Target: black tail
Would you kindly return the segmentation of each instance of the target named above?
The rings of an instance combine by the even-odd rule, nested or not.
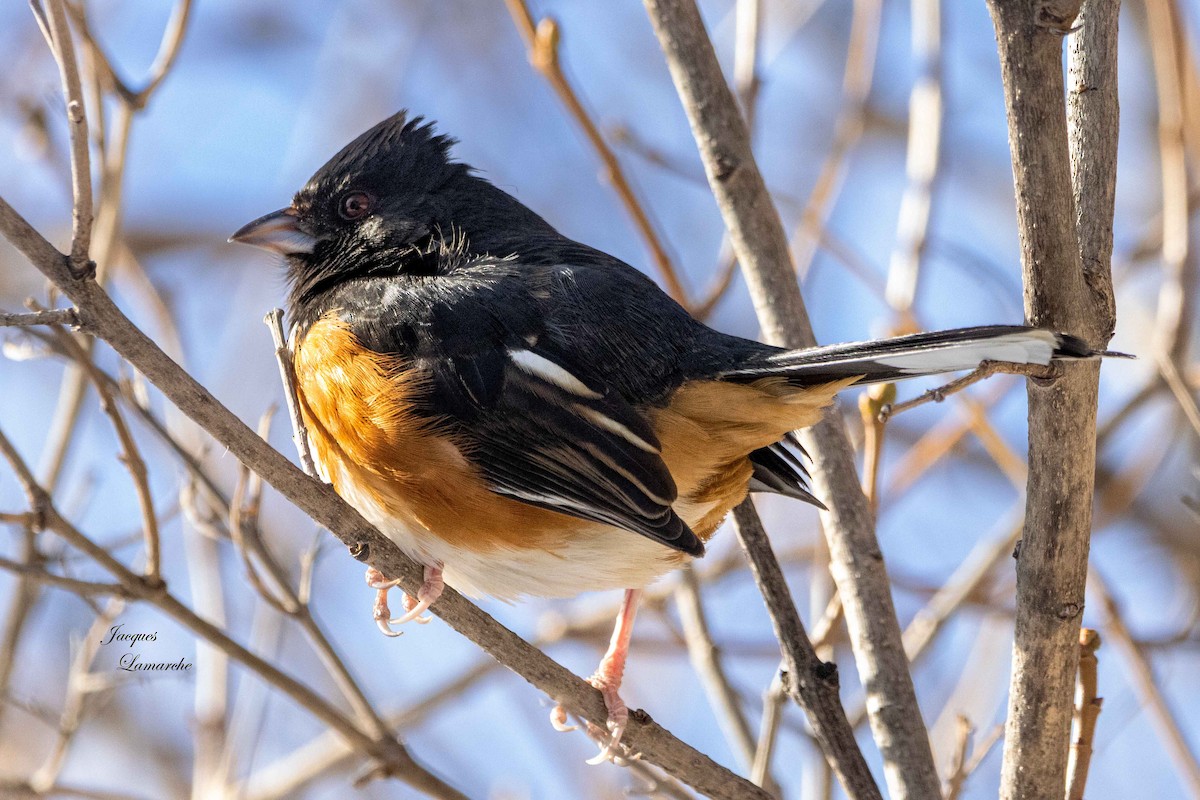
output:
[[[860,375],[859,384],[892,381],[919,376],[973,369],[986,360],[1022,364],[1047,364],[1053,359],[1064,358],[1075,359],[1122,354],[1097,352],[1076,337],[1047,330],[1022,326],[982,326],[977,327],[908,335],[885,340],[845,344],[776,353],[724,373],[719,377],[737,381],[783,376],[800,385],[814,385]]]
[[[809,386],[857,376],[860,384],[891,381],[918,376],[973,369],[985,361],[1000,361],[1022,364],[1046,364],[1057,358],[1078,359],[1125,354],[1094,351],[1077,337],[1024,326],[985,326],[906,336],[885,340],[774,353],[725,373],[721,377],[737,381],[747,381],[765,377],[783,377],[800,386]],[[810,491],[807,472],[803,463],[788,447],[803,451],[794,435],[789,435],[785,440],[752,453],[750,459],[754,470],[750,491],[782,494],[824,507]]]

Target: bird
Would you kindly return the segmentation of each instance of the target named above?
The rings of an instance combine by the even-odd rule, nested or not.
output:
[[[377,592],[373,614],[383,632],[422,616],[447,585],[473,598],[568,597],[599,589],[625,591],[611,642],[591,682],[604,696],[609,724],[591,731],[602,747],[595,761],[618,759],[629,712],[619,692],[641,589],[656,579],[704,555],[708,539],[749,492],[768,492],[822,506],[811,490],[794,431],[816,424],[839,391],[852,386],[972,369],[984,362],[1040,364],[1102,355],[1073,335],[1019,325],[990,325],[792,351],[716,331],[696,319],[641,272],[617,258],[571,239],[450,152],[456,141],[403,110],[368,129],[325,163],[283,208],[246,224],[229,239],[284,256],[289,344],[299,406],[321,478],[425,570],[418,596],[404,598],[405,614],[391,619],[386,592],[396,584],[371,568],[366,581]],[[557,707],[551,721],[566,730],[566,712]]]

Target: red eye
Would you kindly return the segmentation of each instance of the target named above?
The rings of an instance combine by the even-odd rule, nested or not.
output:
[[[373,203],[373,198],[365,192],[351,192],[341,197],[338,210],[341,217],[347,220],[356,220],[362,218],[370,211]]]

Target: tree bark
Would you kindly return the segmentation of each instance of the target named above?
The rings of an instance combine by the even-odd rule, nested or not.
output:
[[[998,41],[1009,128],[1022,258],[1026,316],[1029,324],[1070,332],[1102,350],[1112,333],[1112,291],[1109,265],[1116,136],[1115,57],[1108,72],[1098,64],[1115,50],[1115,11],[1105,11],[1111,0],[1091,2],[1077,64],[1094,60],[1093,68],[1073,71],[1073,81],[1085,83],[1071,103],[1077,144],[1074,188],[1067,127],[1062,64],[1063,41],[1076,23],[1080,0],[988,0]],[[1061,797],[1064,791],[1080,627],[1089,547],[1095,466],[1095,430],[1099,363],[1063,364],[1058,379],[1028,382],[1029,466],[1025,527],[1017,564],[1017,606],[1013,662],[1000,797],[1004,799]],[[1077,224],[1077,207],[1086,220],[1086,225]]]

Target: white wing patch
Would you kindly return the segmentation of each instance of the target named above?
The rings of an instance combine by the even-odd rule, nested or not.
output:
[[[631,444],[646,452],[654,454],[661,454],[660,449],[636,434],[626,426],[596,410],[579,405],[574,405],[575,410],[582,416],[604,429],[619,436]]]
[[[878,364],[894,367],[905,372],[919,373],[963,370],[976,368],[982,361],[1000,361],[1019,364],[1050,364],[1057,344],[1057,339],[1052,332],[1038,330],[1011,334],[941,348],[870,359]]]
[[[507,353],[516,366],[524,372],[556,386],[572,394],[589,399],[599,399],[602,395],[592,390],[581,381],[561,366],[531,351],[525,350],[512,350]]]

